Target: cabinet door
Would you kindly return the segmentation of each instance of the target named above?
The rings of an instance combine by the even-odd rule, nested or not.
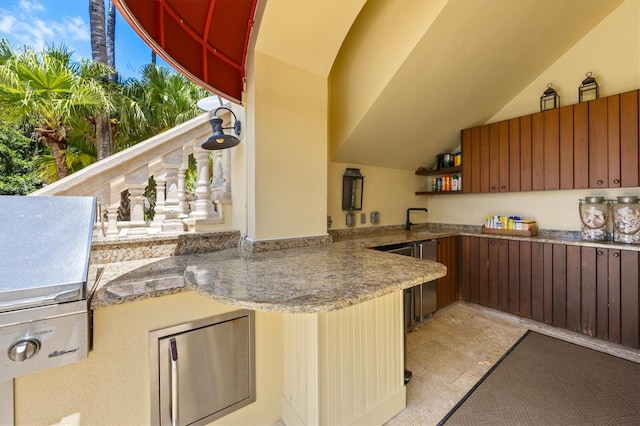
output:
[[[559,148],[560,160],[560,189],[574,189],[574,116],[573,105],[561,107],[559,111],[559,140],[560,144]]]
[[[639,277],[640,273],[639,256],[639,252],[628,250],[621,250],[620,257],[620,268],[621,276],[620,287],[621,333],[621,343],[626,346],[637,348],[640,346],[640,309],[639,288],[640,284]]]
[[[625,187],[636,187],[640,186],[639,147],[640,143],[639,124],[639,90],[627,92],[620,95],[620,186]]]
[[[581,328],[582,304],[582,295],[583,291],[581,279],[581,247],[568,245],[566,248],[566,328],[570,330],[580,332]]]
[[[462,236],[460,241],[461,247],[460,253],[461,257],[460,268],[460,296],[463,301],[471,302],[471,280],[472,278],[470,265],[472,261],[471,248],[472,242],[476,238],[467,236]]]
[[[520,315],[520,273],[521,269],[520,248],[520,242],[515,240],[504,241],[508,247],[508,252],[507,256],[508,260],[508,276],[506,289],[507,293],[504,310],[516,315]],[[504,296],[500,293],[501,301]]]
[[[490,149],[490,134],[489,125],[480,126],[480,192],[486,193],[490,192],[490,171],[492,167]]]
[[[499,245],[500,240],[494,239],[488,239],[488,257],[487,261],[488,269],[488,284],[487,293],[488,291],[487,302],[484,304],[494,309],[500,309],[499,300],[499,280],[500,282],[499,259],[500,254]]]
[[[472,144],[472,129],[465,129],[461,131],[461,142],[462,164],[462,168],[461,175],[463,184],[462,189],[463,194],[472,192],[472,177],[471,179],[473,165],[472,160],[473,153]]]
[[[544,164],[544,117],[543,112],[537,113],[531,115],[531,145],[532,177],[532,190],[537,191],[544,190],[544,175],[545,171]]]
[[[512,192],[520,191],[520,175],[521,171],[520,160],[520,122],[519,118],[509,119],[508,126],[509,133],[508,137],[509,163],[508,190]]]
[[[588,103],[581,103],[573,105],[573,118],[574,122],[573,129],[574,133],[573,148],[574,149],[573,162],[574,189],[584,189],[589,188],[589,111],[589,107]]]
[[[458,245],[459,237],[446,237],[437,240],[437,262],[444,264],[447,268],[447,275],[437,280],[437,309],[440,309],[456,301],[458,292]]]
[[[589,151],[589,188],[606,188],[608,183],[608,147],[607,140],[608,136],[607,127],[608,122],[607,109],[608,101],[606,97],[588,102],[589,108],[588,114],[589,126],[588,147]]]
[[[545,279],[544,268],[544,251],[545,243],[531,243],[531,318],[537,321],[544,322],[544,283]]]
[[[490,291],[489,262],[489,240],[486,238],[478,238],[478,262],[477,266],[478,268],[477,273],[479,288],[479,300],[477,303],[484,306],[490,306]]]
[[[532,144],[531,121],[531,115],[520,117],[520,191],[532,191],[532,152],[531,148]]]
[[[511,191],[510,182],[510,151],[509,128],[509,121],[503,121],[498,124],[499,140],[499,192],[507,192]]]
[[[567,303],[566,299],[567,295],[566,290],[566,279],[567,275],[566,270],[566,246],[561,244],[552,244],[553,260],[552,297],[552,324],[556,326],[566,328],[566,309]]]
[[[479,127],[471,128],[471,186],[463,180],[463,187],[469,189],[473,193],[477,193],[481,192],[481,170],[483,165],[482,162],[481,135],[481,128]],[[463,170],[465,166],[463,162]]]
[[[489,125],[489,153],[490,157],[489,180],[489,192],[499,192],[500,180],[500,167],[501,163],[500,152],[500,138],[499,123],[493,123]]]
[[[519,252],[519,315],[530,319],[532,315],[532,267],[533,263],[532,248],[532,243],[526,241],[518,242]],[[510,256],[510,269],[513,264]]]
[[[619,95],[607,96],[607,146],[608,164],[607,173],[608,179],[607,186],[611,188],[620,188],[620,169],[621,165],[620,150],[620,108]]]
[[[599,316],[598,311],[597,274],[597,249],[590,247],[581,247],[580,271],[582,295],[581,304],[581,322],[580,331],[585,334],[592,336],[596,336],[597,332],[597,320]],[[606,303],[603,306],[606,314],[607,308]]]
[[[544,128],[543,132],[544,172],[544,190],[556,190],[560,188],[560,130],[559,109],[545,110],[543,116],[543,124]]]

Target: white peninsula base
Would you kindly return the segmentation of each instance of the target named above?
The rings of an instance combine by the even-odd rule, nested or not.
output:
[[[400,290],[384,296],[339,310],[312,314],[284,314],[284,394],[282,400],[282,419],[288,425],[383,424],[406,407],[406,389],[404,385],[403,292]]]

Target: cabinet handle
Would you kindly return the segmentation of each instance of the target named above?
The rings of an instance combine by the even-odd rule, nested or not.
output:
[[[490,240],[490,244],[495,244],[495,240]]]
[[[614,251],[613,256],[617,258],[618,256],[619,258],[620,254],[619,252],[615,252]]]
[[[504,245],[504,241],[502,241],[501,240],[500,245]]]
[[[178,371],[178,355],[177,344],[175,338],[170,339],[169,349],[171,361],[171,374],[170,379],[171,401],[170,412],[171,426],[179,426],[179,417],[178,408],[179,404]]]
[[[613,182],[615,184],[620,184],[620,180],[618,179],[614,179]]]
[[[603,251],[599,250],[597,251],[597,255],[601,256],[602,254],[603,256]]]
[[[603,180],[599,180],[596,182],[598,185],[602,185],[604,183]]]
[[[495,190],[498,188],[496,186],[492,186],[491,189],[491,190]]]
[[[506,189],[506,187],[507,186],[503,185],[502,184],[501,189],[505,190],[503,189]]]

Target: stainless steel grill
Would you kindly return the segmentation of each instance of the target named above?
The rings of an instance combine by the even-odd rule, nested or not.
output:
[[[7,383],[19,376],[81,360],[88,356],[90,338],[90,313],[89,309],[91,290],[87,288],[91,242],[95,213],[95,199],[91,197],[40,197],[0,196],[0,388],[4,391],[0,409],[3,413],[12,412],[13,397],[7,399]]]

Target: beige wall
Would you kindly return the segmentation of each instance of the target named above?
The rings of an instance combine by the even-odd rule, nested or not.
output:
[[[253,57],[255,82],[249,89],[249,120],[254,136],[247,144],[247,187],[248,231],[249,237],[258,240],[319,235],[326,235],[327,153],[327,78],[283,62],[273,57],[256,52]]]
[[[365,177],[364,212],[380,208],[382,224],[387,225],[404,223],[406,206],[429,207],[428,221],[436,223],[444,223],[482,225],[485,215],[515,215],[537,219],[540,227],[546,229],[579,230],[580,224],[577,212],[578,200],[586,195],[599,195],[611,198],[621,195],[638,194],[638,188],[611,190],[541,191],[504,194],[469,194],[437,196],[411,196],[417,191],[426,190],[430,177],[415,177],[412,172],[359,165]],[[587,71],[592,71],[600,85],[601,97],[640,88],[640,2],[636,0],[627,0],[599,24],[569,51],[487,122],[493,122],[539,111],[539,98],[548,82],[552,82],[561,95],[561,105],[577,103],[577,88]],[[328,210],[334,221],[333,229],[346,229],[344,215],[340,210],[341,190],[340,180],[347,164],[329,163],[329,187]],[[412,215],[412,222],[421,222],[421,217]],[[451,146],[459,145],[459,140],[452,141]]]
[[[429,208],[428,198],[415,195],[415,188],[423,178],[415,176],[415,173],[410,171],[353,164],[330,162],[328,168],[328,192],[327,211],[333,222],[331,229],[342,229],[347,228],[345,221],[347,212],[342,212],[342,178],[347,167],[359,168],[364,177],[363,211],[356,211],[356,228],[375,226],[370,224],[370,211],[380,211],[380,226],[404,224],[406,217],[406,209],[410,207]],[[420,212],[412,213],[411,219],[414,224],[428,221],[428,215]],[[366,213],[366,224],[360,224],[360,213]]]
[[[95,311],[94,349],[85,361],[17,378],[15,382],[15,396],[16,402],[15,423],[21,425],[48,425],[52,424],[85,425],[144,425],[150,423],[150,393],[148,332],[154,330],[231,311],[237,308],[221,304],[192,292],[188,292],[99,309]],[[220,419],[217,423],[228,425],[273,424],[280,416],[280,402],[283,386],[283,320],[281,314],[256,312],[256,402]]]

